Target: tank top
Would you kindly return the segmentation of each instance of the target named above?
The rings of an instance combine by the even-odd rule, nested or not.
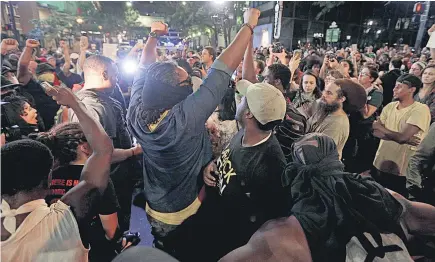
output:
[[[11,236],[6,240],[1,242],[1,261],[5,262],[12,261],[20,261],[25,262],[29,261],[36,262],[67,261],[82,262],[87,262],[89,250],[84,247],[81,239],[77,222],[69,206],[60,201],[55,202],[49,207],[45,204],[45,200],[41,199],[25,203],[35,207]]]

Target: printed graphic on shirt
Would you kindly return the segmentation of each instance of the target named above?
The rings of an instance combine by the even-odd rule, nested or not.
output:
[[[49,204],[55,203],[58,200],[64,195],[72,188],[77,185],[80,181],[81,180],[75,179],[52,179],[51,183],[50,184],[50,189],[51,193],[49,194],[54,197],[49,201]]]
[[[232,167],[232,163],[230,159],[230,148],[228,148],[223,151],[221,155],[218,159],[217,164],[218,181],[217,185],[219,189],[219,193],[222,197],[222,195],[225,189],[228,185],[232,176],[236,176],[236,174],[234,168]]]

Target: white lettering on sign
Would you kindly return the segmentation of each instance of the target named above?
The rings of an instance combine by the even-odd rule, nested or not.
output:
[[[279,39],[281,30],[282,10],[283,10],[283,1],[277,1],[276,5],[275,6],[275,12],[274,31],[274,37],[275,39]]]

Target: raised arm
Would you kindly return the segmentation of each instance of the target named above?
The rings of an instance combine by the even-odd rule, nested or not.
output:
[[[71,206],[78,221],[86,218],[92,211],[93,203],[96,197],[102,196],[107,186],[113,149],[112,141],[106,133],[100,123],[96,121],[86,112],[86,108],[75,96],[69,88],[62,87],[57,90],[50,91],[49,95],[60,104],[70,107],[75,113],[87,140],[93,150],[92,154],[85,164],[81,174],[81,180],[79,184],[64,195],[61,200],[65,203]]]
[[[83,66],[86,59],[86,52],[89,46],[88,38],[85,36],[81,36],[80,41],[80,53],[78,61],[78,64],[81,69],[83,69]]]
[[[252,46],[252,36],[251,39],[245,52],[244,56],[243,65],[242,78],[254,83],[258,82],[255,73],[254,62]]]
[[[151,36],[151,35],[155,34],[156,36],[160,36],[164,35],[168,33],[168,25],[164,23],[160,22],[153,22],[151,25],[151,30],[150,37],[148,37],[147,41],[144,48],[143,47],[142,55],[140,61],[141,66],[145,66],[153,63],[156,62],[157,57],[156,48],[158,41],[157,37]]]
[[[1,63],[3,66],[3,60],[5,56],[6,56],[9,51],[18,49],[18,43],[15,39],[7,38],[5,39],[3,39],[1,43],[1,59],[2,59]]]
[[[70,69],[71,63],[69,48],[67,43],[63,40],[61,41],[60,42],[60,46],[62,50],[64,56],[65,62],[63,67],[62,70],[65,76],[67,76],[67,77],[71,75]]]
[[[189,45],[185,44],[182,51],[182,59],[187,59],[188,47],[188,46]]]
[[[257,24],[260,11],[256,9],[249,9],[244,13],[245,24],[239,31],[233,41],[214,62],[209,71],[208,74],[200,88],[193,94],[187,97],[183,102],[181,106],[186,116],[191,117],[193,128],[202,129],[204,128],[204,124],[209,117],[214,111],[224,96],[226,91],[228,88],[231,75],[237,68],[241,61],[249,42],[250,42],[253,31],[251,28],[255,27]]]
[[[319,77],[323,79],[325,79],[326,78],[327,70],[329,67],[329,57],[326,55],[325,55],[322,66],[320,70]]]
[[[139,43],[139,41],[129,52],[127,56],[127,57],[131,57],[136,59],[137,52],[142,49],[143,49],[144,46],[143,43]]]
[[[32,76],[31,72],[29,71],[28,66],[32,58],[33,50],[39,46],[39,41],[32,39],[28,39],[26,42],[26,46],[23,51],[20,57],[18,65],[18,69],[17,78],[19,82],[23,85],[25,85],[31,80]]]

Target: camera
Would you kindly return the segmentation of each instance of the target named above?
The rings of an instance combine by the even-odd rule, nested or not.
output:
[[[336,55],[333,53],[329,54],[327,56],[330,62],[331,61],[332,62],[337,59]]]
[[[6,114],[4,107],[5,104],[9,104],[6,102],[1,102],[1,113],[0,111],[1,117],[1,133],[6,135],[5,136],[6,142],[10,142],[18,140],[22,138],[21,131],[20,133],[20,128],[16,125],[11,125],[8,117]]]
[[[273,44],[272,51],[274,53],[281,53],[284,48],[284,46],[279,42],[277,42]]]

